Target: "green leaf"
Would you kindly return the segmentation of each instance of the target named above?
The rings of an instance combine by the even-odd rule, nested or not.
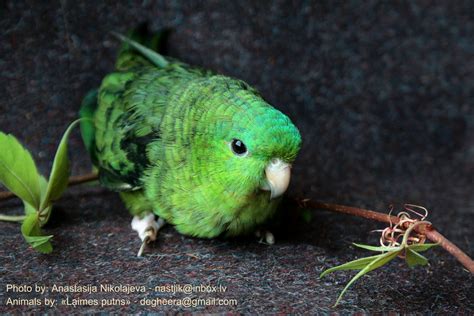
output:
[[[321,278],[330,273],[335,271],[354,270],[360,270],[362,269],[371,262],[376,259],[384,255],[382,254],[378,254],[380,255],[376,255],[368,257],[357,259],[346,263],[326,270],[320,274],[320,278]]]
[[[33,248],[42,253],[50,253],[52,250],[52,246],[50,240],[53,236],[51,235],[47,236],[43,236],[39,224],[38,213],[29,214],[23,222],[21,228],[22,233],[25,239]]]
[[[427,244],[416,244],[405,247],[407,248],[417,252],[422,252],[427,250],[431,248],[440,245],[437,243],[431,243]]]
[[[411,249],[406,249],[406,257],[405,259],[409,267],[413,267],[417,265],[427,265],[428,263],[428,259],[422,255],[415,251]]]
[[[23,201],[25,213],[27,216],[31,214],[35,214],[39,211],[38,210],[25,201]]]
[[[28,203],[35,208],[39,208],[41,199],[40,194],[40,189],[37,169],[34,161],[31,155],[18,141],[14,136],[5,134],[0,131],[0,182],[9,190],[20,198]]]
[[[397,251],[393,251],[382,254],[378,256],[374,259],[368,264],[351,279],[340,294],[334,306],[338,305],[339,302],[344,294],[351,285],[357,280],[361,277],[369,272],[374,270],[386,264],[392,260],[399,254],[401,250]]]
[[[50,205],[40,211],[39,217],[39,221],[40,227],[41,227],[48,222],[50,215],[51,215],[52,205]],[[41,199],[44,200],[47,192],[48,186],[48,182],[44,177],[40,175],[40,181]]]
[[[52,207],[51,205],[40,211],[32,206],[28,203],[24,201],[23,200],[25,213],[26,215],[39,213],[39,218],[38,216],[40,227],[47,223],[49,219],[51,213]],[[41,196],[42,200],[46,194],[48,183],[46,179],[41,175],[39,175]]]
[[[48,236],[24,236],[26,241],[34,248],[39,250],[42,252],[46,253],[50,253],[53,249],[50,242],[49,242],[53,236],[54,235],[50,235]]]
[[[97,88],[88,92],[84,98],[81,105],[80,112],[80,116],[82,119],[80,125],[82,139],[89,154],[93,154],[95,152],[94,148],[95,138],[95,128],[93,119],[97,106],[97,101],[98,93]]]
[[[361,248],[372,251],[377,251],[381,252],[392,251],[401,250],[401,247],[396,247],[378,246],[373,246],[362,244],[353,243],[354,246]]]
[[[77,120],[72,123],[68,127],[63,136],[58,147],[54,160],[50,176],[47,188],[46,193],[42,199],[41,204],[41,210],[46,208],[50,206],[52,202],[60,198],[65,189],[67,188],[70,171],[70,164],[67,152],[68,144],[68,139],[70,134],[72,130],[81,120]]]

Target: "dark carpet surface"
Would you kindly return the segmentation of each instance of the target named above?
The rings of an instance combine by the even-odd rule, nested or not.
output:
[[[391,2],[365,1],[321,2],[303,1],[71,1],[57,1],[4,1],[0,3],[0,131],[14,134],[32,152],[42,173],[47,176],[57,144],[66,126],[76,118],[82,97],[87,91],[98,86],[103,76],[112,70],[119,43],[110,36],[109,31],[124,32],[147,20],[152,29],[172,28],[166,53],[185,62],[245,80],[258,89],[269,102],[289,116],[301,131],[304,146],[296,162],[289,195],[386,211],[390,204],[415,203],[429,208],[431,221],[445,235],[472,256],[474,235],[474,7],[471,1],[421,1]],[[125,313],[175,311],[267,313],[369,312],[455,313],[474,314],[473,278],[456,260],[439,248],[426,253],[431,266],[410,269],[399,259],[359,280],[335,309],[332,304],[353,273],[340,272],[319,280],[322,270],[369,254],[352,246],[352,242],[377,244],[377,235],[369,232],[384,225],[357,218],[315,210],[310,223],[293,216],[276,233],[276,246],[267,246],[252,238],[203,240],[184,237],[168,225],[142,259],[134,257],[140,242],[130,228],[130,216],[115,193],[88,185],[70,189],[56,205],[52,219],[43,230],[54,235],[52,255],[39,255],[23,242],[18,224],[0,222],[0,313],[34,311],[68,313],[103,311]],[[147,293],[52,293],[52,285],[145,285]],[[141,300],[161,298],[218,298],[238,301],[236,306],[143,306]],[[74,175],[88,173],[92,166],[76,130],[69,143]],[[154,287],[167,284],[227,286],[225,293],[157,293]],[[57,298],[59,306],[7,306],[7,298],[34,298]],[[47,285],[50,291],[45,294],[7,292],[7,285]],[[96,299],[112,306],[69,306],[60,304],[64,298]],[[18,200],[0,203],[0,213],[15,214],[22,211]],[[286,214],[298,214],[298,210],[288,204],[280,210]],[[125,307],[110,299],[124,299]]]

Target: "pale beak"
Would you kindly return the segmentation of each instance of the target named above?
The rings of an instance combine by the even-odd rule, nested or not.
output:
[[[265,169],[266,179],[266,183],[262,187],[263,190],[271,191],[270,199],[276,198],[282,195],[287,189],[290,181],[291,171],[291,165],[282,161],[281,159],[275,159],[272,159]]]

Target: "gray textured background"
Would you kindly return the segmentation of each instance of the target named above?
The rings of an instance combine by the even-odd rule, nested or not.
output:
[[[409,202],[427,206],[437,228],[472,256],[474,208],[474,7],[471,2],[426,1],[394,2],[363,1],[325,2],[295,1],[177,1],[107,2],[65,1],[1,1],[0,6],[0,130],[14,134],[32,151],[41,171],[47,175],[55,148],[64,129],[77,115],[82,96],[100,83],[102,77],[112,69],[118,43],[107,33],[112,30],[123,32],[146,20],[154,30],[165,27],[174,29],[167,44],[167,54],[187,62],[242,79],[257,87],[270,102],[290,116],[302,133],[304,146],[295,166],[290,195],[383,210],[391,203]],[[228,286],[228,292],[215,295],[193,294],[198,298],[214,296],[239,300],[236,307],[151,308],[147,311],[181,311],[287,313],[336,311],[474,313],[473,279],[456,261],[439,249],[427,253],[432,264],[426,268],[409,269],[399,260],[359,281],[335,310],[330,307],[352,273],[338,273],[321,280],[317,277],[323,269],[368,254],[351,246],[351,242],[376,242],[377,236],[368,232],[382,225],[346,216],[316,211],[311,223],[304,223],[295,216],[289,216],[288,225],[276,232],[277,244],[270,248],[250,238],[231,240],[200,240],[181,236],[171,227],[166,228],[144,258],[134,258],[139,242],[129,227],[129,216],[116,195],[102,189],[87,187],[70,189],[59,203],[46,231],[55,235],[53,255],[41,255],[28,248],[21,238],[18,224],[0,223],[0,311],[50,311],[46,308],[23,307],[15,309],[3,305],[7,297],[29,297],[5,292],[5,284],[74,284],[127,283],[153,286],[166,283],[219,284]],[[82,146],[79,133],[75,132],[70,143],[74,175],[90,171],[90,162]],[[17,201],[0,204],[1,213],[18,213],[22,209]],[[106,311],[137,312],[146,310],[134,303],[127,307],[107,307]],[[135,301],[144,295],[100,295],[78,295],[74,297],[124,297]],[[97,311],[94,307],[75,309],[62,305],[60,312]],[[288,205],[282,209],[287,214],[296,214],[297,210]],[[179,298],[185,295],[173,294],[161,297]],[[60,298],[65,296],[48,293],[47,297]],[[150,291],[146,297],[157,297]]]

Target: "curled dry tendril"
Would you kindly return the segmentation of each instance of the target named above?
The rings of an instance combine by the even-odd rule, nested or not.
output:
[[[397,214],[399,221],[395,225],[390,219],[389,226],[382,230],[375,230],[382,233],[379,241],[382,247],[394,247],[407,246],[417,244],[424,244],[426,240],[426,235],[421,232],[414,229],[417,225],[431,225],[431,223],[425,220],[430,212],[424,207],[411,204],[404,204],[404,210]],[[393,205],[390,205],[389,216],[393,211]],[[399,255],[402,259],[406,256],[402,253]]]

